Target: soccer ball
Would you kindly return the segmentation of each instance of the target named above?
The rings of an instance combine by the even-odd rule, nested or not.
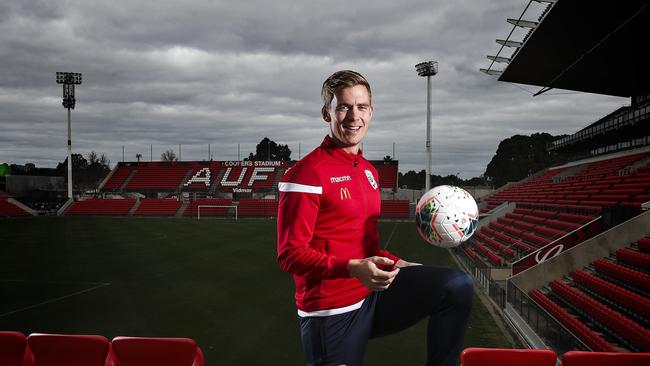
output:
[[[416,207],[416,221],[418,232],[429,243],[437,247],[449,248],[457,246],[471,237],[477,228],[479,212],[476,202],[468,192],[457,186],[442,185],[433,188],[426,192],[420,199]]]

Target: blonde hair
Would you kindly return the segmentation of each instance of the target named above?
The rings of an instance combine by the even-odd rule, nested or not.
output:
[[[324,103],[323,108],[329,110],[332,101],[334,97],[334,94],[342,89],[352,87],[357,85],[361,85],[365,86],[369,94],[370,101],[372,101],[372,95],[370,86],[367,80],[360,73],[350,70],[342,70],[336,72],[326,79],[323,84],[321,94]]]

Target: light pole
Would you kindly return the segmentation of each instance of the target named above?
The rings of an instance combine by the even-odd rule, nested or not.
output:
[[[438,63],[435,61],[427,61],[414,65],[419,76],[427,77],[427,124],[426,147],[427,161],[425,183],[425,191],[430,190],[430,179],[432,162],[431,141],[431,89],[432,91],[431,82],[431,76],[438,74]]]
[[[71,109],[74,109],[76,101],[75,98],[75,85],[78,85],[82,83],[82,73],[60,72],[56,72],[56,80],[58,84],[63,84],[63,100],[62,104],[64,108],[67,108],[67,116],[68,138],[67,142],[68,150],[68,198],[73,199],[72,186],[72,174],[71,139]]]

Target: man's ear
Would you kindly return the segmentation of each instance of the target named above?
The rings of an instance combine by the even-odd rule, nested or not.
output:
[[[327,123],[331,122],[331,116],[327,107],[325,106],[323,106],[321,110],[322,118],[323,116],[324,121],[329,122]]]

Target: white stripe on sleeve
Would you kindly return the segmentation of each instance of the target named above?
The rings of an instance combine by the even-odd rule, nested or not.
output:
[[[280,182],[278,186],[280,192],[298,192],[307,193],[322,194],[322,186],[313,186],[294,183]]]

